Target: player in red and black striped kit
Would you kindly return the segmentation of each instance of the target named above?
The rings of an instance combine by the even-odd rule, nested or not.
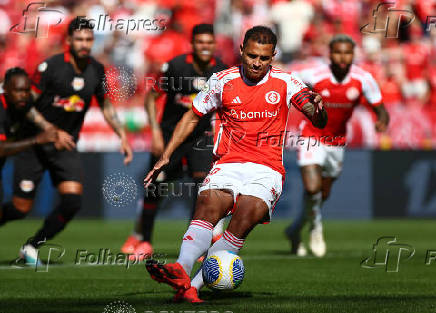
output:
[[[28,263],[35,264],[37,260],[37,249],[40,245],[60,232],[81,208],[82,182],[82,169],[78,152],[75,145],[87,111],[90,105],[92,97],[95,96],[107,123],[113,128],[121,140],[121,151],[125,156],[124,163],[128,164],[132,159],[132,151],[128,142],[123,128],[112,105],[105,96],[104,81],[104,66],[89,55],[94,41],[93,27],[88,20],[78,17],[69,24],[67,42],[69,47],[64,53],[55,55],[47,59],[39,65],[33,78],[32,93],[36,100],[35,106],[47,121],[72,136],[74,140],[69,150],[58,151],[54,144],[46,144],[22,152],[15,158],[14,185],[14,194],[12,202],[17,209],[25,213],[32,208],[36,189],[45,170],[49,171],[53,183],[56,187],[60,195],[60,203],[45,220],[43,227],[22,247],[20,254]],[[26,129],[27,134],[34,134],[35,128],[30,124]]]

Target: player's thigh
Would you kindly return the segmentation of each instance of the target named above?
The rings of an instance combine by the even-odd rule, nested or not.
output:
[[[30,210],[34,199],[37,187],[41,180],[45,167],[43,157],[37,149],[38,148],[31,148],[16,154],[13,160],[14,166],[13,180],[14,182],[13,190],[14,189],[13,195],[14,193],[13,201],[17,208],[20,208],[26,211]]]
[[[61,193],[71,193],[82,194],[83,170],[79,152],[76,150],[69,151],[65,150],[57,151],[52,145],[44,146],[45,155],[47,156],[47,166],[53,183]]]
[[[202,191],[201,190],[197,199],[195,211],[193,219],[206,220],[214,225],[230,211],[233,206],[234,202],[232,191],[224,189],[207,189]]]
[[[245,238],[254,227],[265,220],[269,213],[269,207],[265,201],[257,197],[250,195],[243,195],[241,194],[238,198],[235,205],[235,209],[232,215],[231,220],[227,229],[230,232],[238,238]]]

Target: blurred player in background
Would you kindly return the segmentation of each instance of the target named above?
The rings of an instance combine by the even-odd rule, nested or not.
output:
[[[202,302],[198,296],[198,290],[204,285],[200,271],[190,282],[190,275],[194,264],[198,257],[207,252],[212,253],[219,250],[228,250],[237,254],[242,247],[247,236],[257,224],[269,221],[274,207],[281,193],[285,173],[282,161],[283,140],[289,108],[291,103],[311,120],[315,127],[324,127],[328,119],[319,95],[315,96],[301,81],[292,75],[270,65],[273,60],[277,37],[268,27],[257,26],[247,30],[240,50],[243,64],[212,75],[206,88],[198,94],[193,103],[192,109],[186,112],[176,127],[173,134],[160,159],[146,177],[144,185],[149,186],[163,168],[169,163],[173,153],[177,148],[193,131],[205,115],[217,110],[221,123],[217,133],[213,152],[216,160],[211,170],[200,188],[194,216],[184,236],[177,263],[167,264],[149,263],[147,269],[154,280],[168,284],[177,290],[175,301]],[[227,229],[222,237],[211,246],[213,226],[231,211],[232,217]]]
[[[30,99],[30,94],[31,82],[26,72],[21,68],[15,67],[6,71],[3,83],[4,93],[0,94],[0,172],[3,167],[7,157],[16,154],[33,146],[56,142],[57,138],[57,133],[56,128],[52,127],[45,131],[39,133],[33,137],[21,138],[22,125],[27,121],[27,116],[32,107]],[[2,198],[2,183],[0,178],[0,225],[12,220],[19,219],[25,215],[23,212],[13,209],[9,202],[1,206]]]
[[[27,264],[37,264],[38,246],[58,234],[81,208],[82,182],[82,170],[79,154],[75,146],[86,113],[90,105],[92,97],[95,96],[102,110],[105,119],[121,139],[121,153],[125,154],[124,163],[128,164],[132,159],[132,151],[128,142],[123,128],[112,105],[105,96],[104,83],[104,66],[90,56],[94,38],[92,25],[86,19],[78,17],[69,23],[67,40],[68,48],[64,53],[55,55],[47,59],[39,65],[33,78],[32,93],[36,101],[35,106],[47,121],[71,135],[74,139],[68,150],[57,151],[54,144],[47,144],[26,150],[17,155],[14,166],[14,193],[12,203],[16,210],[25,213],[29,212],[33,205],[36,189],[45,170],[49,170],[53,184],[57,187],[60,195],[60,201],[58,205],[45,220],[43,227],[20,249],[20,257],[24,259]],[[36,131],[32,124],[28,126],[26,132],[31,135]]]
[[[340,34],[333,37],[329,44],[330,52],[330,64],[321,64],[298,73],[300,78],[322,96],[329,119],[327,126],[323,129],[318,129],[303,121],[301,134],[304,139],[304,145],[298,145],[297,158],[301,171],[304,188],[304,206],[294,223],[287,228],[285,232],[291,243],[291,252],[300,256],[306,255],[307,251],[301,240],[301,230],[308,219],[310,223],[310,235],[309,246],[313,254],[318,257],[324,256],[326,252],[326,246],[323,236],[323,230],[320,211],[323,203],[329,196],[333,183],[342,170],[346,140],[346,125],[352,114],[355,107],[364,100],[370,104],[377,117],[375,127],[378,132],[386,131],[389,121],[389,116],[382,102],[382,98],[379,87],[371,74],[353,64],[355,42],[348,35]]]
[[[185,113],[191,109],[192,101],[205,84],[208,78],[214,73],[227,68],[219,59],[214,57],[215,47],[215,41],[213,25],[209,24],[199,24],[194,26],[192,33],[192,53],[179,55],[162,66],[162,76],[159,81],[158,88],[152,90],[146,95],[145,106],[152,133],[152,145],[151,149],[152,155],[149,168],[153,166],[161,156],[173,133],[176,125]],[[158,205],[161,199],[159,183],[166,183],[182,178],[184,174],[182,159],[186,157],[188,168],[188,174],[195,182],[195,190],[191,191],[194,198],[195,203],[198,191],[197,186],[203,181],[211,167],[212,161],[211,137],[206,133],[211,131],[211,113],[199,123],[193,132],[174,153],[170,161],[163,170],[157,180],[157,184],[145,190],[143,209],[136,223],[134,232],[128,238],[120,250],[124,253],[133,254],[132,258],[141,258],[152,253],[151,236]],[[161,121],[157,121],[155,99],[162,93],[167,93],[167,98]]]

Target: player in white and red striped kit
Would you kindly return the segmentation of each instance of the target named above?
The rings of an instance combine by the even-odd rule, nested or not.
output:
[[[355,42],[347,35],[340,34],[333,37],[329,45],[330,49],[330,64],[321,64],[297,73],[299,77],[315,91],[322,96],[329,119],[327,126],[323,129],[318,129],[303,121],[301,135],[304,139],[304,144],[297,147],[297,158],[301,171],[304,188],[304,207],[294,223],[286,229],[286,234],[291,242],[291,252],[303,256],[308,252],[302,243],[300,233],[307,220],[310,219],[310,249],[315,256],[322,257],[326,251],[326,246],[323,235],[320,210],[323,202],[328,198],[333,183],[341,172],[346,141],[346,125],[352,114],[355,107],[365,98],[377,116],[375,127],[378,132],[386,131],[389,121],[389,116],[382,103],[382,98],[379,87],[371,74],[353,64]]]
[[[325,127],[327,118],[320,96],[313,93],[298,79],[292,75],[270,65],[275,54],[276,36],[268,27],[257,26],[247,31],[241,49],[242,65],[212,75],[205,89],[194,99],[192,109],[186,113],[178,124],[161,158],[146,177],[144,184],[148,185],[168,161],[173,151],[190,133],[203,115],[216,110],[220,120],[220,126],[217,130],[214,149],[215,163],[199,190],[199,194],[193,219],[184,236],[177,262],[172,264],[148,264],[147,268],[153,279],[170,285],[178,291],[175,300],[185,300],[191,302],[202,302],[198,297],[198,289],[204,286],[200,272],[191,281],[189,276],[196,259],[207,252],[212,253],[219,250],[228,250],[238,253],[250,231],[259,223],[269,221],[273,208],[281,193],[285,173],[282,162],[282,151],[288,111],[291,103],[311,120],[315,127]],[[232,217],[223,237],[211,246],[212,230],[218,221],[231,212]]]

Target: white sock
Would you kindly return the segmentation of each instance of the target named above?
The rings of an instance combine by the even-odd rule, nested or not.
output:
[[[322,198],[322,194],[323,193],[319,192],[313,195],[307,195],[305,199],[305,208],[311,223],[311,230],[316,229],[322,231],[322,217],[321,212]]]
[[[188,229],[184,235],[183,240],[181,247],[179,256],[177,262],[182,265],[187,274],[190,275],[193,266],[196,261],[199,257],[205,253],[210,246],[212,238],[213,225],[209,222],[202,220],[192,220]]]
[[[215,226],[213,230],[213,237],[220,235],[222,235],[224,231],[224,223],[226,218],[225,217],[221,219],[220,219],[216,225]]]
[[[240,239],[235,236],[231,233],[226,230],[221,238],[217,241],[209,248],[208,252],[208,256],[213,254],[214,252],[222,250],[228,250],[238,254],[244,243],[245,239]],[[203,281],[201,267],[199,271],[191,281],[191,285],[199,290],[205,285]]]

